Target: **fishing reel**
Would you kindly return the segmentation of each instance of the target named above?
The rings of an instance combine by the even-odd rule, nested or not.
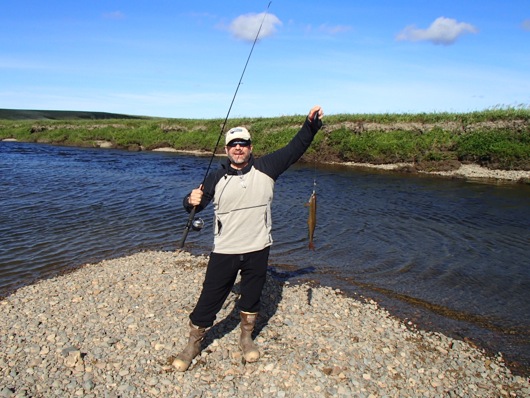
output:
[[[192,221],[192,225],[191,226],[193,231],[201,231],[204,226],[204,222],[202,218],[196,218]]]

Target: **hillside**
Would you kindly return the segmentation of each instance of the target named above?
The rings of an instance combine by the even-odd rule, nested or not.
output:
[[[0,110],[0,119],[7,120],[91,120],[114,119],[145,119],[145,117],[127,115],[121,114],[102,112],[77,111],[41,110],[2,109],[1,109]]]

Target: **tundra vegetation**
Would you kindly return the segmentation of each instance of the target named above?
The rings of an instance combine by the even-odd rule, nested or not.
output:
[[[411,163],[419,170],[431,171],[457,169],[461,163],[473,163],[490,168],[509,170],[530,170],[530,106],[498,107],[481,111],[465,113],[371,114],[338,114],[325,116],[323,130],[318,135],[302,160],[314,162],[352,162],[377,164],[400,163]],[[92,112],[56,111],[23,111],[0,109],[0,139],[14,139],[18,141],[87,147],[99,147],[103,141],[113,148],[132,150],[152,150],[162,148],[171,148],[176,150],[211,153],[218,139],[224,119],[157,118]],[[305,115],[292,116],[229,118],[226,129],[239,125],[245,126],[251,131],[255,155],[259,155],[275,150],[288,142],[304,121]],[[223,140],[217,151],[223,153]]]

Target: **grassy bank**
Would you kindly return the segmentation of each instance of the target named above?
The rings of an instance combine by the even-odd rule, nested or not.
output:
[[[495,109],[462,114],[455,113],[405,114],[342,114],[326,116],[324,127],[305,156],[304,160],[375,163],[413,162],[423,169],[447,169],[458,167],[461,162],[469,162],[492,168],[511,170],[530,170],[530,107]],[[53,119],[42,116],[43,111],[26,111],[24,116],[10,116],[8,109],[0,113],[0,139],[16,139],[20,141],[58,144],[76,146],[98,146],[101,141],[110,142],[112,147],[133,150],[150,150],[162,147],[170,147],[175,149],[211,152],[217,141],[223,119],[175,119],[118,117],[107,113],[102,119],[100,114],[83,112],[83,117],[75,117],[73,113],[65,112],[54,114]],[[241,124],[249,128],[253,136],[254,152],[258,155],[272,151],[287,143],[304,121],[304,114],[271,118],[235,118],[228,121],[227,129]],[[40,118],[27,112],[41,112]]]

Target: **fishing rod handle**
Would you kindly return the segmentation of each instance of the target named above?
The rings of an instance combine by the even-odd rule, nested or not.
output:
[[[178,249],[182,249],[186,240],[188,234],[194,219],[196,211],[196,206],[194,206],[190,212],[189,215],[187,222],[182,235],[181,239],[178,244]]]

